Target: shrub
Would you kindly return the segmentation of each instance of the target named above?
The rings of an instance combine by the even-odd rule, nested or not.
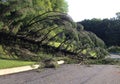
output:
[[[55,60],[52,58],[50,59],[46,59],[44,60],[45,68],[55,68],[59,67],[58,62],[57,64],[57,60]]]
[[[120,60],[118,59],[106,58],[108,59],[96,59],[98,60],[94,59],[95,60],[91,59],[92,60],[88,59],[90,60],[86,60],[85,59],[84,64],[103,64],[116,65],[114,64],[120,65]]]
[[[108,50],[109,52],[120,53],[120,47],[118,46],[112,46],[108,48]]]

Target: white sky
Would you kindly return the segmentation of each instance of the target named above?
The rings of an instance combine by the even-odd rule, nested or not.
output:
[[[69,10],[68,14],[72,17],[74,21],[80,21],[86,19],[99,18],[103,19],[104,18],[110,18],[115,17],[115,13],[120,12],[120,0],[65,0],[67,1],[69,6],[68,8]]]

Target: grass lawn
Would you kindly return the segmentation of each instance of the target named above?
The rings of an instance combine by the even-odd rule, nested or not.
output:
[[[6,55],[6,54],[3,50],[2,46],[0,44],[0,69],[3,69],[17,67],[22,66],[35,64],[35,62],[28,61],[14,60],[11,59],[10,56]],[[2,58],[3,58],[3,59],[2,60]]]
[[[10,68],[22,66],[35,64],[34,63],[36,62],[24,61],[16,60],[12,60],[0,59],[0,69]]]

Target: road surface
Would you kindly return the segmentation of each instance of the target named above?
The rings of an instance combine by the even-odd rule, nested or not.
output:
[[[59,68],[55,69],[45,69],[44,71],[40,72],[38,72],[35,70],[19,73],[10,75],[0,76],[0,84],[120,84],[120,66],[114,65],[91,65],[91,66],[75,64],[71,64],[69,65],[63,65]]]
[[[110,54],[110,56],[111,58],[120,59],[120,54]]]

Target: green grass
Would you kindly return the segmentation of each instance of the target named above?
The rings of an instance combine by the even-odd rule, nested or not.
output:
[[[0,69],[10,68],[23,66],[28,65],[32,65],[36,62],[24,61],[16,60],[12,60],[0,59]]]
[[[13,56],[16,58],[13,58],[5,53],[1,45],[0,46],[0,69],[3,69],[10,68],[23,66],[36,64],[34,63],[36,62],[27,61],[23,61],[18,59],[17,56]]]

